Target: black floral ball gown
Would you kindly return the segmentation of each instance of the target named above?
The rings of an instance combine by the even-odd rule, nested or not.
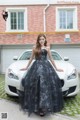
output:
[[[33,112],[35,113],[36,112],[38,113],[41,109],[47,113],[52,113],[61,111],[63,107],[63,98],[61,86],[61,82],[57,74],[49,61],[48,62],[47,55],[47,50],[45,49],[41,49],[40,56],[35,58],[35,60],[30,68],[23,79],[22,78],[22,83],[21,83],[24,89],[23,91],[19,91],[20,104],[22,109],[26,111],[28,111],[29,115]]]

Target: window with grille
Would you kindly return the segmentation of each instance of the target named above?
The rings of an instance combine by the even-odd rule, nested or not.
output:
[[[27,9],[25,8],[9,8],[7,9],[8,13],[8,16],[6,29],[8,31],[16,32],[15,31],[19,32],[17,31],[28,31],[27,28],[28,28],[27,21]]]
[[[24,12],[10,12],[10,26],[11,30],[24,30]]]
[[[63,8],[65,7],[60,8],[62,7],[55,9],[57,10],[56,13],[56,30],[77,30],[77,8],[75,7],[70,7],[72,8],[68,7]]]

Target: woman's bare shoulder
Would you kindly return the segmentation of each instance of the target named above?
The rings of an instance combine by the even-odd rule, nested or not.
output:
[[[34,51],[36,49],[36,45],[35,44],[32,48]]]
[[[46,48],[48,52],[50,50],[50,46],[48,46]]]

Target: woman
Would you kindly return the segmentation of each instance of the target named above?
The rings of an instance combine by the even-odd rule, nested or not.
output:
[[[43,34],[38,35],[38,36],[36,44],[33,48],[31,57],[28,64],[25,68],[21,69],[22,70],[28,70],[28,71],[25,76],[22,80],[22,84],[24,88],[24,91],[19,91],[19,96],[22,109],[28,111],[29,115],[34,112],[35,113],[40,114],[38,115],[43,116],[48,113],[52,113],[61,111],[63,107],[63,99],[61,86],[61,82],[56,72],[57,71],[62,72],[64,71],[62,69],[58,69],[55,64],[51,54],[50,49],[47,45],[47,43],[46,36]],[[34,58],[35,56],[35,60],[29,70],[28,67],[29,67],[31,63]],[[47,58],[47,53],[49,57],[51,63],[49,62]],[[52,62],[52,66],[51,64]],[[56,71],[54,70],[56,69]],[[54,68],[55,66],[55,69]]]

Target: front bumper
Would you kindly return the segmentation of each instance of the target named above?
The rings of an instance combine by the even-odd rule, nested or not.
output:
[[[69,80],[65,79],[64,82],[64,84],[62,88],[63,94],[63,96],[68,96],[66,97],[71,96],[75,96],[77,93],[78,95],[78,93],[80,89],[80,87],[79,76],[77,75],[78,76],[74,79]]]
[[[79,79],[78,74],[76,78],[77,79],[66,80],[68,79],[62,80],[64,79],[61,80],[62,86],[63,96],[73,96],[77,94],[79,92],[80,88],[79,83]],[[18,96],[17,91],[18,90],[20,90],[22,88],[21,83],[21,79],[18,80],[9,78],[6,74],[5,81],[5,92],[10,95],[13,96]]]
[[[17,91],[18,90],[20,89],[21,79],[18,80],[10,78],[6,75],[5,78],[5,92],[9,95],[14,96],[18,96]]]

